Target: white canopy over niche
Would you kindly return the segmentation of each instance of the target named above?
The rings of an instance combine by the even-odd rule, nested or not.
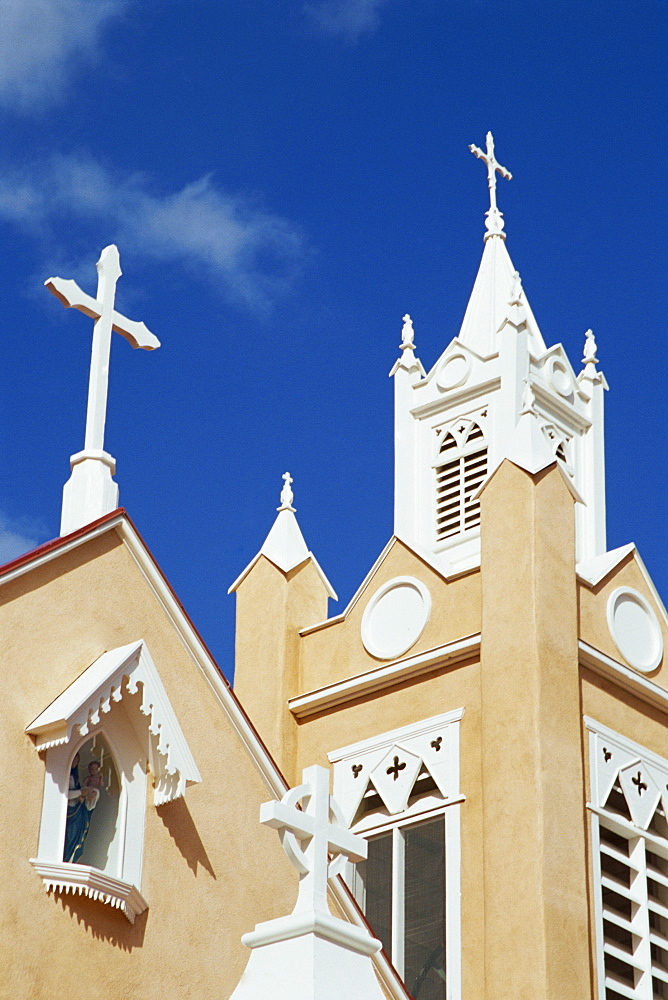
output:
[[[148,770],[153,774],[155,806],[184,795],[187,786],[202,779],[145,642],[140,640],[104,653],[97,659],[25,729],[34,738],[37,751],[46,751],[46,769],[38,857],[32,861],[48,890],[84,893],[121,909],[131,921],[148,906],[140,894]],[[117,828],[103,869],[84,864],[66,863],[63,858],[70,772],[75,754],[94,734],[99,734],[110,748],[121,785]]]

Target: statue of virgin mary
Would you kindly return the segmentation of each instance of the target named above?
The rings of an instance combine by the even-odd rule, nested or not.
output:
[[[91,814],[99,798],[99,791],[95,788],[81,788],[78,769],[79,761],[79,753],[73,757],[69,780],[67,813],[63,861],[70,863],[77,863],[83,852],[85,841],[89,830]]]

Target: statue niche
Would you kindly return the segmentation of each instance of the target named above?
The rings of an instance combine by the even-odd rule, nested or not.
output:
[[[75,753],[70,767],[66,826],[63,850],[63,861],[70,863],[79,863],[112,873],[115,869],[118,859],[114,856],[114,841],[117,827],[120,796],[120,781],[112,753],[107,742],[99,733],[85,743]]]

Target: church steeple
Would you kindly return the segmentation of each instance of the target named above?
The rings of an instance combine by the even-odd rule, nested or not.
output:
[[[491,207],[487,210],[483,255],[458,335],[453,339],[427,375],[414,355],[412,333],[402,336],[402,355],[389,374],[395,377],[395,534],[422,554],[446,576],[456,575],[480,563],[480,512],[478,496],[481,485],[507,453],[523,411],[527,385],[533,397],[531,429],[541,435],[550,454],[571,482],[574,493],[584,501],[577,505],[577,548],[580,561],[605,551],[605,505],[603,491],[603,391],[606,380],[596,371],[595,349],[589,339],[586,368],[577,378],[560,343],[548,349],[507,249],[503,218],[496,201],[497,173],[510,180],[513,175],[496,161],[493,137],[488,132],[486,152],[473,145],[468,148],[486,164]]]

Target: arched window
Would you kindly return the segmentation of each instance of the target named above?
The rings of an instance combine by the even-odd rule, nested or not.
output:
[[[478,526],[480,522],[480,502],[472,498],[487,475],[487,446],[482,428],[478,423],[470,420],[462,420],[446,431],[441,437],[435,468],[436,512],[436,540],[440,542]]]

